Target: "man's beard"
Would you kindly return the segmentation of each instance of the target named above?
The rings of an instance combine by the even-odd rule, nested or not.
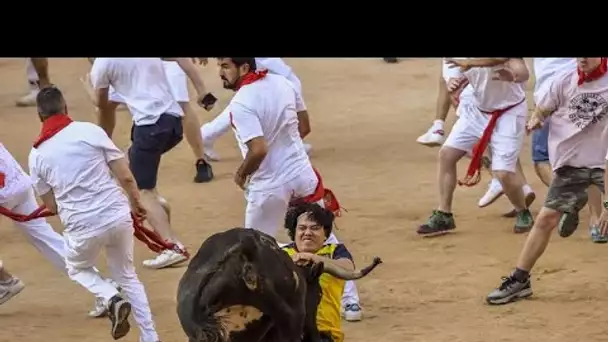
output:
[[[241,76],[237,77],[233,83],[230,83],[226,78],[222,77],[221,78],[223,82],[223,88],[236,91],[238,87],[239,82],[240,84]]]

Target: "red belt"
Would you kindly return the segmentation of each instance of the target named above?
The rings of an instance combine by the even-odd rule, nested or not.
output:
[[[473,146],[472,158],[470,163],[464,180],[457,182],[461,186],[473,186],[479,183],[481,178],[482,156],[489,144],[491,136],[495,128],[497,121],[502,115],[525,101],[525,98],[517,103],[505,108],[496,110],[491,112],[481,111],[483,113],[492,115],[484,131],[480,140]]]

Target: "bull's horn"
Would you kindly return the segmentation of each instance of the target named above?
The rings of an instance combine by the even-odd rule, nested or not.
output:
[[[337,278],[344,280],[356,280],[362,278],[371,272],[377,266],[383,262],[379,257],[374,257],[373,262],[368,266],[360,270],[349,271],[330,263],[324,263],[324,272],[325,272]]]

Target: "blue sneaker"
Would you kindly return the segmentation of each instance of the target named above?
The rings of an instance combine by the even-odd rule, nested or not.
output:
[[[600,229],[596,225],[592,225],[591,227],[590,225],[590,231],[591,241],[594,243],[602,243],[600,244],[608,243],[608,236],[604,235],[602,235]]]
[[[342,315],[346,321],[352,322],[357,321],[361,321],[362,317],[362,312],[361,308],[358,303],[354,303],[350,304],[347,304],[344,308],[344,312],[343,310]]]

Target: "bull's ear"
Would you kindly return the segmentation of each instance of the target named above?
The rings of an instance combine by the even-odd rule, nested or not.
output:
[[[323,262],[319,262],[314,264],[310,267],[310,279],[315,281],[318,280],[324,271],[324,264]]]

